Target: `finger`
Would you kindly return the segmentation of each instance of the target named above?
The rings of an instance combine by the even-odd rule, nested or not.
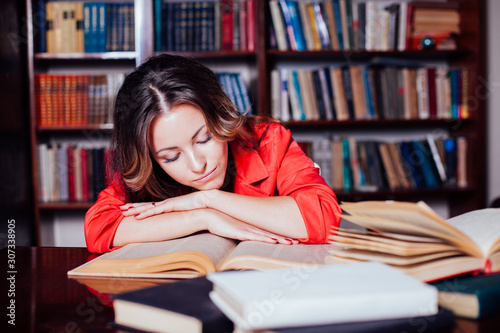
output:
[[[145,209],[140,211],[138,214],[134,215],[136,219],[142,219],[156,215],[157,215],[174,211],[173,210],[173,208],[172,203],[171,205],[169,201],[164,201],[164,202],[152,204],[145,207]]]
[[[157,203],[148,202],[150,203],[137,203],[133,205],[135,206],[130,206],[126,209],[122,210],[122,215],[127,216],[136,216],[136,215],[141,213],[148,209],[152,208]]]

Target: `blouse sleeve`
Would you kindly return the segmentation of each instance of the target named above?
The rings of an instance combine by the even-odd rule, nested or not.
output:
[[[108,252],[115,249],[112,245],[116,230],[123,219],[122,211],[119,207],[125,203],[122,199],[124,196],[118,185],[114,184],[101,191],[96,202],[86,213],[84,227],[86,243],[89,252],[98,253]]]
[[[277,176],[277,186],[278,194],[284,196],[290,196],[294,198],[299,208],[305,223],[308,237],[303,239],[299,239],[300,242],[307,243],[327,243],[333,226],[339,226],[341,213],[335,193],[320,175],[319,170],[314,164],[312,160],[308,158],[298,144],[292,139],[290,131],[278,125],[274,130],[274,148],[276,155],[282,157]]]

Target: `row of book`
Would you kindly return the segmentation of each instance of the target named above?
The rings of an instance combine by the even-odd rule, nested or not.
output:
[[[123,81],[125,74],[121,73],[93,74],[52,74],[45,73],[35,75],[36,102],[37,108],[37,118],[39,126],[69,125],[99,124],[112,123],[114,102],[116,94]]]
[[[109,183],[108,170],[109,148],[105,147],[95,147],[89,148],[71,144],[50,144],[42,143],[37,145],[39,172],[38,176],[39,188],[38,198],[40,202],[94,202],[99,194]]]
[[[325,180],[333,189],[348,191],[375,191],[383,189],[395,190],[400,189],[434,188],[455,186],[462,187],[467,187],[467,142],[464,137],[450,138],[436,138],[428,136],[424,139],[418,139],[397,141],[359,140],[354,137],[349,137],[337,139],[320,138],[309,141],[300,141],[299,144],[308,156],[320,166],[321,174]]]
[[[114,2],[109,3],[105,2],[54,1],[38,0],[36,10],[36,33],[38,37],[38,52],[63,53],[134,51],[135,47],[135,30],[134,7],[133,2],[118,3]]]
[[[247,88],[242,77],[241,73],[216,73],[218,80],[221,85],[223,90],[229,98],[237,108],[239,112],[248,115],[252,115],[253,111]]]
[[[269,5],[271,20],[270,46],[275,49],[300,51],[309,50],[362,50],[375,51],[400,50],[398,51],[420,49],[422,38],[429,35],[437,38],[435,48],[448,49],[456,49],[453,34],[459,34],[460,17],[456,8],[456,4],[441,6],[417,4],[407,0],[358,1],[350,0],[305,1],[297,0],[270,0]]]
[[[349,66],[335,66],[299,69],[287,68],[274,69],[271,73],[271,113],[274,118],[284,121],[321,120],[405,119],[464,119],[470,117],[470,110],[468,97],[469,81],[469,72],[465,69],[450,69],[446,66],[408,67],[369,65],[353,65]]]
[[[255,51],[255,0],[180,1],[155,0],[155,51],[160,52],[164,51],[189,52],[231,51],[235,50]]]

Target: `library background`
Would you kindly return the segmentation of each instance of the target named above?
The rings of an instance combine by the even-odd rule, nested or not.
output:
[[[185,1],[151,0],[63,1],[29,0],[25,3],[9,0],[1,3],[2,22],[11,22],[2,28],[2,73],[2,106],[9,106],[2,113],[2,186],[2,219],[16,219],[19,245],[84,246],[83,218],[99,191],[105,186],[114,97],[125,75],[150,56],[166,52],[194,57],[214,70],[228,95],[240,110],[249,114],[272,116],[288,127],[305,152],[320,166],[322,175],[336,193],[339,201],[381,200],[426,201],[445,218],[488,206],[500,195],[500,176],[495,174],[500,157],[495,130],[500,124],[498,113],[492,106],[497,98],[494,55],[500,45],[489,33],[497,24],[493,18],[500,9],[500,4],[492,0],[419,1],[393,0],[328,0],[324,1],[200,0]]]

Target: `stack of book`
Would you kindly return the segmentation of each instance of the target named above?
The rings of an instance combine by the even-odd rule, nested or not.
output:
[[[240,51],[255,51],[255,0],[180,1],[172,0],[155,0],[155,52],[166,52],[189,52]]]
[[[316,138],[311,141],[299,141],[299,144],[307,155],[320,167],[322,176],[333,189],[347,191],[374,191],[386,189],[394,190],[399,189],[417,189],[447,187],[467,187],[467,142],[464,137],[450,138],[435,138],[430,135],[423,139],[415,139],[399,141],[359,140],[354,137],[340,138]]]
[[[338,120],[405,119],[464,119],[470,117],[468,94],[469,72],[465,69],[452,69],[442,66],[415,67],[375,65],[364,64],[360,65],[323,67],[314,69],[298,69],[286,68],[274,69],[271,74],[271,111],[274,118],[285,121]]]
[[[300,51],[311,50],[357,50],[380,51],[397,50],[401,51],[419,49],[422,37],[429,36],[438,38],[435,47],[445,49],[455,49],[457,45],[444,40],[450,37],[451,33],[456,34],[460,33],[459,27],[460,21],[456,2],[442,2],[437,5],[435,1],[382,0],[378,1],[333,0],[319,1],[288,0],[273,0],[268,2],[271,15],[271,27],[270,46],[281,51],[288,50]]]
[[[46,74],[35,74],[35,83],[38,126],[57,126],[72,125],[101,124],[112,123],[114,100],[124,78],[125,74],[121,73],[93,74]]]
[[[106,166],[109,165],[109,148],[105,147],[98,147],[88,148],[70,144],[48,144],[42,143],[37,145],[39,171],[38,169],[39,195],[40,201],[45,203],[52,202],[94,202],[97,198],[98,194],[109,184],[109,172]]]
[[[52,1],[38,0],[36,8],[38,47],[37,51],[41,53],[45,52],[52,53],[67,53],[125,51],[135,51],[135,36],[134,7],[133,2],[127,2],[119,3],[71,1]]]

